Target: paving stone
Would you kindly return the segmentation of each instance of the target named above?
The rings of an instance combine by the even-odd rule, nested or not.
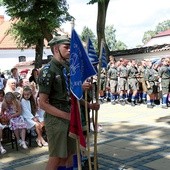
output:
[[[98,154],[99,170],[170,170],[170,122],[169,109],[165,111],[158,106],[157,108],[149,109],[144,105],[132,107],[129,105],[125,105],[124,107],[120,105],[114,105],[114,106],[109,103],[102,104],[98,114],[99,119],[98,122],[102,127],[102,132],[97,133],[98,141]],[[0,170],[44,170],[48,159],[48,148],[40,148],[33,144],[27,151],[20,148],[18,152],[14,149],[11,149],[11,145],[4,145],[8,152],[4,155],[0,155]],[[91,154],[93,154],[94,146],[94,134],[90,132],[90,146]]]

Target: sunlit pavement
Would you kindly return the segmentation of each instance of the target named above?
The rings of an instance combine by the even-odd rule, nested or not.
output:
[[[146,108],[146,105],[142,105],[133,107],[129,105],[122,106],[118,104],[113,106],[111,103],[103,103],[98,114],[98,122],[102,127],[102,132],[98,132],[98,154],[99,170],[169,170],[170,168],[170,109],[163,109],[159,106],[152,109]],[[10,144],[4,146],[7,150],[6,154],[0,156],[0,170],[44,170],[48,159],[48,148],[43,147],[41,148],[37,147],[35,143],[34,145],[27,150],[19,149],[19,151],[12,149]],[[93,154],[93,134],[91,134],[90,137],[91,154]]]

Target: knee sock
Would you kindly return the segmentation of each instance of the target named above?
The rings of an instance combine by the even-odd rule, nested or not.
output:
[[[146,100],[146,97],[147,95],[144,91],[142,95],[142,100]]]
[[[165,105],[167,104],[167,94],[165,95],[163,95],[162,100],[162,104]]]

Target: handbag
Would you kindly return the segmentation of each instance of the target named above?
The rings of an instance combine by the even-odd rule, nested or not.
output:
[[[9,125],[10,117],[10,115],[8,114],[2,114],[0,117],[0,123],[3,125]]]

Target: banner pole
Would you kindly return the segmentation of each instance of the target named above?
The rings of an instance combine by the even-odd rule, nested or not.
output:
[[[78,166],[78,170],[82,170],[81,160],[80,151],[80,145],[79,140],[80,139],[76,138],[76,142],[77,152],[77,156]]]
[[[94,137],[94,170],[97,170],[98,169],[98,165],[97,150],[97,141],[98,125],[98,111],[95,111],[95,122]],[[97,81],[97,92],[96,99],[96,103],[99,103],[99,98],[100,82],[100,75],[101,71],[102,59],[102,55],[103,43],[104,43],[102,38],[101,43],[100,51],[99,62],[98,72]]]
[[[80,153],[81,155],[80,143],[78,138],[76,136],[76,140],[77,154],[78,168],[78,170],[82,170],[81,157]],[[77,101],[79,112],[80,113],[81,113],[80,108],[80,104],[78,100]]]
[[[87,149],[88,153],[87,152],[88,156],[88,160],[89,170],[92,170],[91,163],[90,152],[90,148],[89,133],[89,120],[88,109],[87,94],[87,88],[85,91],[85,108],[86,120],[87,134],[87,147],[88,151]]]

